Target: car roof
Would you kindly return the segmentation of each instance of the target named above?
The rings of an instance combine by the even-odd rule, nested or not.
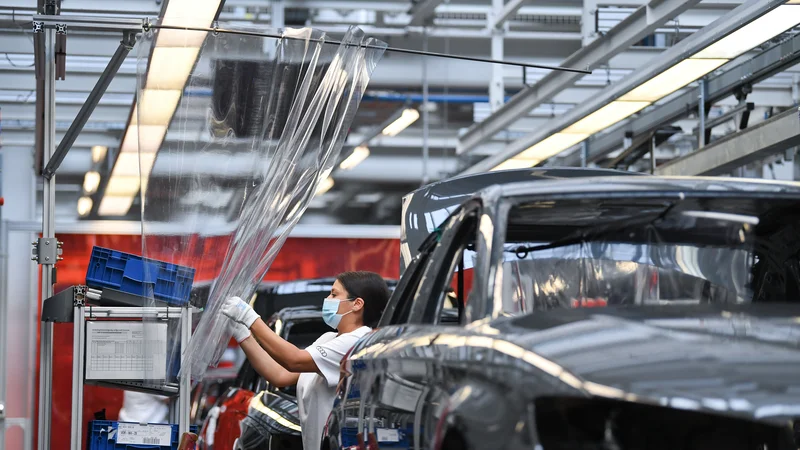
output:
[[[594,192],[628,192],[632,193],[663,192],[675,192],[694,193],[701,192],[712,198],[715,193],[723,193],[760,194],[778,195],[787,194],[791,196],[800,195],[800,183],[788,181],[735,178],[709,177],[666,177],[658,176],[636,177],[616,177],[592,176],[587,178],[513,182],[500,185],[503,197],[549,194],[562,194]],[[477,196],[485,196],[493,187],[489,187],[480,191]]]

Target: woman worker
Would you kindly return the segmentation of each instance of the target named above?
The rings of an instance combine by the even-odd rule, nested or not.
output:
[[[232,320],[232,333],[256,371],[275,387],[283,387],[296,384],[300,424],[304,449],[319,449],[323,429],[333,406],[335,391],[340,375],[340,363],[344,356],[358,340],[376,326],[389,297],[389,290],[384,280],[376,273],[359,271],[343,273],[337,276],[329,295],[323,302],[322,314],[324,322],[338,331],[325,333],[306,349],[300,349],[283,339],[273,332],[250,306],[238,297],[229,298],[223,306],[223,313]]]

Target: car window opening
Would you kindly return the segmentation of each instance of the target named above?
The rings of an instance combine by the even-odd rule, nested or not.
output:
[[[647,306],[717,304],[741,304],[755,302],[800,302],[800,245],[789,239],[790,248],[780,248],[781,242],[786,243],[786,229],[797,231],[800,221],[773,212],[769,201],[748,204],[724,202],[695,201],[663,203],[659,202],[602,201],[594,205],[577,202],[553,202],[546,208],[535,208],[528,204],[516,205],[510,212],[502,265],[503,312],[511,316],[535,310],[616,306]],[[781,217],[777,222],[765,223],[759,218],[759,211],[771,211],[770,218]]]

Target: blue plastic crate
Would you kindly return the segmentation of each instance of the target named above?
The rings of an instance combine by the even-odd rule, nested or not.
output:
[[[147,297],[152,296],[156,299],[164,301],[171,305],[180,306],[189,302],[193,282],[195,274],[195,269],[150,259],[135,255],[95,246],[87,269],[86,283],[89,287],[101,289],[109,288],[135,295]]]
[[[96,420],[88,422],[87,450],[122,450],[159,449],[176,450],[180,442],[179,430],[179,426],[175,424],[171,424],[172,429],[171,436],[171,446],[150,445],[138,443],[134,444],[117,443],[119,422],[115,421],[108,421]],[[198,427],[195,425],[191,425],[190,432],[197,433]],[[153,424],[156,425],[168,425],[166,424]]]

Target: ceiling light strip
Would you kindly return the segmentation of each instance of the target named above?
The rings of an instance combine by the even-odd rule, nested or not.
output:
[[[616,124],[647,106],[682,88],[756,46],[800,24],[800,4],[783,4],[782,0],[766,0],[761,2],[749,2],[735,9],[723,18],[702,29],[657,57],[661,61],[674,61],[667,64],[650,64],[633,73],[608,89],[606,93],[583,105],[575,108],[553,121],[553,125],[547,129],[532,133],[512,143],[503,151],[473,166],[463,173],[474,173],[486,170],[501,170],[512,165],[519,165],[525,160],[540,162],[566,150],[583,140],[578,140],[568,145],[569,139],[561,137],[549,146],[540,145],[554,136],[562,134],[583,134],[590,135]],[[511,159],[517,160],[512,164],[504,164]]]
[[[207,33],[203,31],[189,31],[164,28],[159,31],[151,53],[144,89],[139,94],[139,103],[134,105],[129,123],[120,146],[120,152],[111,174],[102,200],[98,209],[100,215],[122,216],[127,214],[136,195],[145,190],[158,152],[165,138],[168,127],[178,107],[185,84],[189,78]],[[209,27],[219,11],[221,0],[171,0],[167,3],[161,22],[163,26]]]

